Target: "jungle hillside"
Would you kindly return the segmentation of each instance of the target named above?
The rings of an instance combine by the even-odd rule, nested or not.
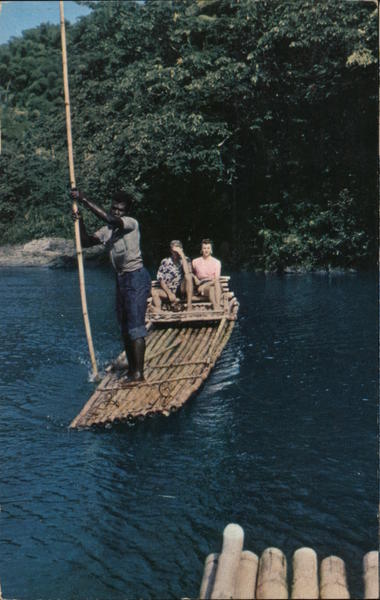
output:
[[[290,268],[366,268],[376,264],[378,208],[377,185],[377,4],[370,1],[147,0],[143,2],[114,0],[109,2],[81,2],[91,7],[91,14],[66,27],[76,183],[95,202],[107,207],[112,192],[121,189],[135,193],[135,214],[141,225],[143,251],[148,265],[167,254],[170,239],[182,239],[187,254],[197,256],[201,238],[213,238],[216,255],[233,268],[279,270]],[[68,165],[60,33],[59,25],[43,24],[0,46],[0,110],[1,132],[0,177],[0,236],[3,244],[19,243],[46,236],[73,237]],[[88,228],[98,228],[101,224],[85,212]]]

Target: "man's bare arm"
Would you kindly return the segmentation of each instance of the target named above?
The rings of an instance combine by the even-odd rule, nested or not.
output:
[[[201,280],[199,280],[197,276],[193,273],[193,279],[196,286],[199,286],[201,284]]]
[[[74,210],[72,215],[73,219],[79,221],[79,229],[80,233],[81,243],[84,248],[92,247],[101,243],[101,240],[96,236],[90,234],[89,235],[87,231],[81,215],[79,212],[74,212]]]
[[[182,248],[179,246],[173,246],[172,249],[175,252],[180,256],[181,262],[185,277],[189,275],[190,271],[189,264],[186,258]]]
[[[123,229],[124,225],[122,219],[105,211],[94,203],[85,197],[81,191],[77,190],[71,190],[71,195],[74,200],[80,203],[85,206],[95,214],[99,218],[105,222],[112,227],[117,228]]]

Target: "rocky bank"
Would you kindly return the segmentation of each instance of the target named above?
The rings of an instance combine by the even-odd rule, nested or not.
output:
[[[0,246],[0,267],[49,267],[56,268],[68,266],[74,266],[76,263],[76,253],[74,241],[61,238],[41,238],[24,244]],[[107,261],[107,255],[101,245],[95,247],[83,250],[85,261],[102,262]]]

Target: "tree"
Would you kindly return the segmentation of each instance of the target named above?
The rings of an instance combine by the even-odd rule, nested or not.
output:
[[[197,252],[200,237],[213,237],[227,260],[273,269],[299,263],[312,267],[331,264],[360,265],[374,259],[376,243],[376,183],[377,57],[376,53],[377,9],[371,2],[283,2],[240,0],[191,0],[162,2],[150,0],[143,2],[94,2],[91,14],[68,28],[69,69],[77,182],[103,204],[111,191],[121,186],[130,189],[141,199],[138,209],[152,256],[165,250],[169,239],[182,236],[191,252]],[[39,161],[54,161],[55,177],[67,181],[64,113],[60,82],[52,76],[60,68],[59,31],[53,25],[27,31],[22,38],[0,48],[0,87],[11,81],[12,109],[23,113],[17,134],[7,126],[10,147],[15,154],[39,152]],[[24,190],[42,220],[48,207],[38,199],[38,191],[33,185]],[[35,159],[26,161],[24,177],[32,182],[31,166]],[[12,179],[12,195],[17,186]]]

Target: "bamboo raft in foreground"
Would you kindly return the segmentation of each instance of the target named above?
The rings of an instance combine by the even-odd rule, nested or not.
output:
[[[212,310],[211,304],[195,297],[194,311],[188,312],[184,310],[186,306],[182,304],[179,311],[164,310],[160,313],[154,313],[149,303],[147,313],[149,333],[146,339],[145,381],[132,386],[122,382],[126,374],[126,365],[122,368],[109,369],[102,381],[81,411],[70,424],[70,428],[87,428],[93,426],[105,426],[160,414],[167,416],[181,407],[193,393],[197,391],[205,381],[231,335],[237,315],[239,305],[234,295],[228,288],[228,277],[222,277],[222,285],[224,306],[223,310],[217,311]],[[118,358],[119,365],[123,363],[123,352]]]
[[[328,556],[321,561],[318,576],[318,557],[312,548],[300,548],[293,555],[292,568],[293,574],[292,583],[288,591],[287,574],[287,561],[282,551],[276,548],[266,548],[259,559],[257,555],[247,550],[243,550],[244,532],[240,525],[230,524],[224,529],[222,550],[220,554],[210,554],[206,559],[199,597],[200,600],[213,599],[288,599],[345,599],[350,597],[347,584],[345,562],[336,556]],[[363,557],[363,599],[379,599],[379,580],[378,551],[370,551]]]

